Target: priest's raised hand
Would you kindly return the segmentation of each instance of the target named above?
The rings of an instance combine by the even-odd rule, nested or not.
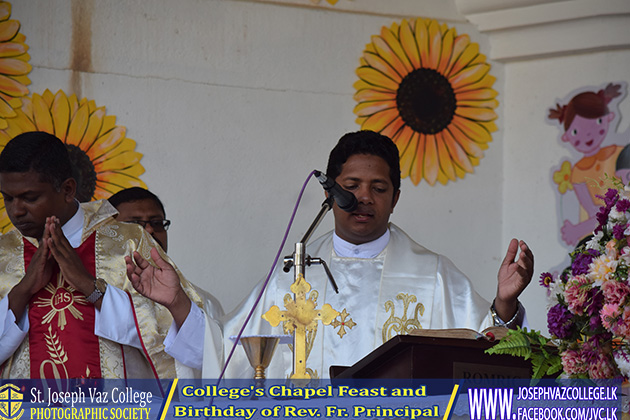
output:
[[[125,257],[127,272],[127,276],[136,290],[144,296],[166,307],[170,311],[179,329],[185,321],[190,311],[191,305],[191,301],[181,286],[179,277],[175,269],[168,262],[164,261],[156,248],[151,248],[151,256],[156,265],[152,265],[137,252],[133,252],[133,259],[128,256]]]
[[[512,239],[498,273],[498,285],[497,294],[493,306],[496,313],[506,324],[518,317],[519,308],[518,297],[531,281],[534,268],[534,260],[533,253],[525,242]],[[517,255],[520,248],[520,255]]]

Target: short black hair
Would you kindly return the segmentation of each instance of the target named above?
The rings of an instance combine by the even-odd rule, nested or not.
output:
[[[116,209],[120,204],[142,200],[149,199],[153,200],[158,206],[161,210],[165,217],[166,215],[165,209],[162,202],[155,194],[148,190],[140,187],[132,187],[119,191],[107,199]]]
[[[344,135],[330,153],[326,173],[327,176],[334,180],[339,176],[346,161],[352,156],[358,154],[374,155],[383,159],[388,165],[390,169],[389,173],[394,189],[394,196],[400,188],[401,176],[398,148],[391,139],[384,135],[368,130],[363,130],[355,132],[351,132]]]
[[[27,132],[19,135],[9,141],[0,154],[0,173],[21,173],[33,171],[39,174],[42,182],[48,182],[59,191],[63,182],[73,177],[72,166],[66,146],[62,141],[55,136],[45,132],[38,131],[36,132]]]

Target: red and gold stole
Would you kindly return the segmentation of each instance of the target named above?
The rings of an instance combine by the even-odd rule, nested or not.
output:
[[[71,286],[63,277],[55,263],[55,269],[48,284],[36,294],[29,303],[29,342],[31,378],[102,378],[98,337],[94,333],[95,307],[87,301],[85,296]],[[91,275],[95,275],[95,232],[80,247],[75,249],[84,265]],[[37,248],[24,239],[24,261],[27,269]]]

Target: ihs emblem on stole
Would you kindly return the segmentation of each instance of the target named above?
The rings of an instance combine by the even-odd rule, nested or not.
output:
[[[75,303],[86,305],[88,303],[84,296],[73,293],[77,290],[69,285],[64,285],[64,280],[61,274],[58,274],[56,285],[51,282],[46,285],[45,290],[50,293],[50,298],[39,297],[35,303],[38,307],[49,307],[50,311],[45,314],[42,319],[42,323],[46,324],[49,323],[58,315],[57,325],[62,331],[67,323],[66,314],[66,308],[75,319],[83,320],[82,313],[75,307]]]

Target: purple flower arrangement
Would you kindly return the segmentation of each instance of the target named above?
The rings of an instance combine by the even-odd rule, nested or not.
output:
[[[571,254],[572,265],[555,278],[550,273],[542,273],[540,284],[547,289],[551,303],[547,318],[549,331],[560,352],[563,374],[568,377],[597,379],[612,378],[628,379],[630,372],[630,285],[628,279],[628,269],[630,265],[630,248],[628,241],[630,234],[630,193],[622,189],[609,189],[604,198],[605,203],[597,214],[598,225],[591,239],[577,247]]]

